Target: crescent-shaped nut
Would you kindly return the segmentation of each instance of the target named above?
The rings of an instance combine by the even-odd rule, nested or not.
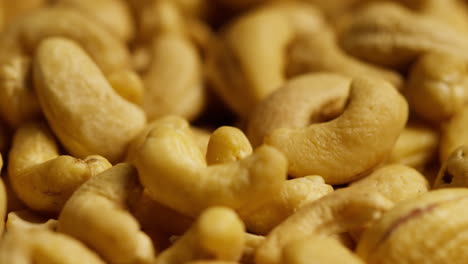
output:
[[[192,227],[169,248],[162,252],[156,259],[155,264],[173,264],[184,263],[193,260],[203,259],[208,257],[215,260],[236,261],[240,259],[243,251],[245,238],[245,229],[243,224],[234,211],[228,208],[220,207],[211,207],[202,212]]]
[[[71,41],[59,38],[52,38],[43,41],[37,51],[34,68],[34,80],[38,97],[46,118],[54,132],[69,152],[78,157],[82,157],[93,154],[99,154],[114,162],[120,160],[126,152],[128,143],[143,129],[146,122],[144,113],[140,108],[126,101],[114,92],[102,73],[91,59],[78,45]]]
[[[402,263],[464,263],[468,256],[468,252],[464,249],[468,242],[468,237],[466,231],[467,216],[462,213],[468,205],[468,191],[465,187],[458,189],[444,189],[430,192],[419,197],[400,203],[387,213],[376,223],[366,230],[357,247],[357,253],[365,262],[370,264],[377,263],[381,264]]]
[[[20,229],[9,232],[4,236],[0,242],[0,263],[30,264],[37,263],[50,263],[73,264],[87,263],[88,264],[105,264],[94,251],[93,252],[80,242],[70,237],[63,234],[53,232],[47,229],[41,228],[34,228],[32,229]]]
[[[468,145],[468,106],[464,106],[462,110],[457,113],[447,122],[443,128],[442,133],[439,151],[439,159],[442,163],[447,160],[452,152],[453,152],[459,147],[463,145]]]
[[[38,9],[12,24],[3,33],[0,42],[0,114],[10,124],[16,126],[23,122],[36,116],[40,113],[40,108],[35,97],[33,88],[30,82],[30,57],[35,51],[41,41],[46,38],[56,36],[65,37],[77,41],[93,58],[106,75],[130,67],[129,53],[123,42],[76,10],[63,7]]]
[[[67,202],[60,214],[58,222],[58,231],[69,235],[81,241],[101,255],[107,262],[119,264],[148,264],[154,262],[154,252],[152,243],[149,237],[141,231],[137,221],[126,209],[130,201],[139,197],[143,189],[138,180],[137,170],[131,165],[123,163],[115,166],[108,170],[92,178],[80,187]]]
[[[153,120],[169,114],[178,115],[191,120],[197,117],[200,113],[204,106],[205,97],[202,76],[202,65],[200,56],[194,44],[189,41],[186,37],[180,34],[166,33],[155,37],[151,49],[151,55],[152,59],[149,68],[143,77],[145,86],[145,94],[143,98],[142,106],[147,114],[149,120]]]
[[[351,84],[347,106],[339,117],[329,122],[309,125],[305,127],[293,128],[280,128],[274,130],[264,138],[264,143],[278,149],[288,158],[289,166],[288,171],[291,176],[298,177],[309,175],[321,175],[328,184],[339,184],[348,183],[361,177],[367,172],[384,160],[393,147],[406,123],[408,115],[408,107],[405,100],[396,89],[386,82],[378,79],[356,78]],[[309,86],[322,86],[320,78],[310,80]],[[287,86],[281,89],[289,89]],[[345,85],[342,89],[346,89]]]
[[[207,166],[204,157],[191,135],[189,124],[185,120],[175,117],[169,117],[153,122],[147,134],[135,142],[134,153],[132,162],[138,169],[141,181],[153,199],[188,216],[196,216],[203,210],[211,206],[225,206],[242,211],[248,211],[255,207],[279,190],[286,177],[286,161],[283,155],[272,147],[264,146],[255,150],[253,154],[239,161],[215,165]]]
[[[247,13],[237,19],[226,27],[221,35],[220,39],[213,40],[207,60],[207,72],[213,86],[229,107],[245,118],[258,103],[285,82],[285,73],[287,60],[286,53],[288,46],[299,33],[310,32],[322,27],[325,23],[319,11],[312,6],[304,3],[295,3],[289,2],[264,6]]]
[[[13,143],[9,154],[8,175],[13,189],[20,199],[24,203],[30,208],[39,212],[52,213],[59,213],[65,203],[68,199],[78,187],[90,178],[111,167],[111,164],[104,158],[100,156],[89,156],[82,160],[66,155],[59,156],[58,146],[52,134],[48,128],[44,123],[34,122],[36,123],[26,123],[18,128],[13,139]]]
[[[468,145],[463,145],[456,149],[443,164],[435,180],[433,188],[435,189],[439,188],[458,187],[468,187],[468,159],[467,155],[468,151]]]
[[[468,39],[448,25],[435,19],[418,14],[413,13],[401,6],[395,3],[378,3],[369,6],[356,15],[354,19],[344,31],[341,40],[342,47],[351,54],[365,60],[381,65],[393,67],[401,67],[411,62],[424,53],[433,51],[452,54],[459,57],[468,58],[468,53],[464,51],[468,43]]]
[[[321,237],[319,238],[310,238],[293,242],[287,245],[283,250],[281,263],[286,264],[308,264],[312,260],[317,263],[324,264],[334,264],[338,263],[357,264],[364,264],[364,262],[356,255],[337,240],[332,238]]]
[[[407,84],[403,92],[408,100],[411,109],[419,115],[427,120],[437,123],[447,120],[462,109],[468,102],[468,60],[462,58],[458,55],[435,53],[429,53],[420,57],[411,70]]]
[[[427,191],[427,182],[424,177],[414,169],[401,165],[390,165],[377,170],[369,176],[354,184],[349,187],[335,191],[304,206],[270,232],[256,253],[256,264],[269,264],[280,263],[282,250],[289,243],[309,237],[331,236],[365,227],[377,219],[395,203],[417,196]]]

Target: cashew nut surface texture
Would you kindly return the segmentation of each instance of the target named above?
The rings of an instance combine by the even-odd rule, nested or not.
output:
[[[357,78],[352,81],[347,104],[342,114],[332,121],[301,127],[289,127],[274,129],[264,137],[264,143],[280,150],[288,159],[289,166],[288,171],[291,176],[298,177],[309,175],[321,175],[328,184],[338,184],[347,183],[357,179],[384,160],[393,147],[407,120],[408,114],[408,107],[406,101],[393,86],[386,82],[378,79]],[[311,77],[308,85],[321,87],[323,79],[320,75],[316,78]],[[343,81],[343,91],[348,87],[348,83]],[[318,101],[319,104],[331,99],[324,96],[324,101]],[[281,89],[293,89],[286,86]],[[341,84],[331,83],[337,86]],[[295,104],[291,100],[290,104]],[[274,98],[273,94],[270,99]],[[310,109],[314,109],[311,105]]]
[[[58,224],[58,231],[69,235],[81,241],[101,255],[107,262],[119,264],[136,264],[153,263],[154,259],[153,245],[149,237],[141,231],[137,221],[127,210],[129,203],[140,196],[143,189],[138,180],[138,173],[131,164],[119,164],[89,180],[78,189],[66,203],[59,217]]]
[[[114,162],[122,158],[127,148],[128,143],[143,129],[146,121],[143,111],[137,106],[126,101],[114,92],[102,73],[88,55],[76,44],[69,40],[58,38],[51,38],[42,42],[36,54],[34,69],[34,80],[38,97],[45,115],[52,129],[65,147],[75,156],[82,157],[92,154],[99,154]]]
[[[55,231],[57,226],[57,220],[48,218],[34,213],[28,210],[22,210],[20,211],[16,211],[8,213],[6,222],[5,226],[7,232],[10,232],[18,230],[31,229],[43,229],[53,231]]]
[[[33,118],[40,113],[40,108],[36,98],[30,76],[31,56],[35,51],[41,41],[47,37],[60,36],[75,40],[90,54],[105,74],[107,74],[125,69],[130,66],[130,59],[128,51],[120,40],[76,10],[63,7],[54,7],[38,9],[11,24],[2,34],[0,44],[0,113],[5,120],[12,125],[18,125],[25,120]]]
[[[111,165],[105,158],[96,155],[87,157],[83,160],[75,158],[71,156],[59,154],[59,148],[51,132],[48,128],[46,124],[38,122],[33,122],[24,124],[18,128],[13,139],[13,143],[9,154],[8,175],[13,189],[20,199],[30,208],[39,212],[52,213],[59,213],[65,203],[72,194],[79,186],[90,178],[111,167]]]
[[[235,212],[228,208],[218,207],[213,207],[205,210],[199,217],[192,227],[169,248],[161,253],[156,260],[155,264],[173,264],[184,263],[193,260],[211,259],[229,261],[236,261],[240,259],[244,248],[244,226],[242,222],[238,217]]]
[[[367,264],[380,263],[384,264],[395,263],[464,263],[468,256],[465,248],[468,242],[468,237],[466,232],[467,216],[463,213],[468,203],[468,190],[464,188],[453,188],[433,191],[410,200],[400,203],[387,213],[376,223],[366,230],[357,247],[357,253]]]
[[[164,118],[152,123],[152,127],[146,135],[137,144],[132,162],[137,167],[141,181],[153,199],[182,213],[191,216],[195,216],[208,207],[217,205],[230,207],[236,210],[248,211],[256,206],[269,196],[278,191],[286,176],[286,161],[283,155],[272,147],[264,146],[255,150],[253,154],[239,161],[216,165],[207,166],[203,155],[191,136],[189,125],[185,120],[178,118]]]

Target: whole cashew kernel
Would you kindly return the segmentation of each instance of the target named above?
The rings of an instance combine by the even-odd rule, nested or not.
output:
[[[202,212],[192,227],[169,248],[161,253],[156,260],[155,264],[173,264],[184,263],[193,260],[209,259],[231,261],[238,261],[241,257],[244,245],[244,226],[242,222],[238,217],[235,212],[228,208],[218,207],[211,207]]]
[[[440,170],[434,183],[434,188],[461,187],[468,187],[468,159],[467,161],[468,146],[464,145],[456,149],[448,158],[443,164]]]
[[[406,102],[396,89],[386,82],[378,79],[357,78],[352,81],[347,105],[342,114],[330,122],[315,124],[303,127],[284,127],[273,130],[264,137],[264,143],[280,150],[288,158],[289,166],[288,171],[291,176],[298,177],[309,175],[321,175],[328,184],[341,184],[350,182],[363,176],[362,174],[373,168],[383,160],[394,145],[407,120],[408,112],[408,107]],[[322,87],[321,76],[309,80],[308,86],[317,86]],[[343,90],[347,89],[347,83],[343,82]],[[292,89],[286,86],[281,89]],[[291,100],[290,104],[295,104]],[[311,105],[310,109],[314,109]]]
[[[59,217],[58,224],[58,231],[69,235],[81,241],[101,255],[107,262],[119,264],[140,264],[153,263],[154,259],[153,245],[149,237],[141,231],[137,220],[126,210],[129,203],[140,196],[142,188],[138,180],[137,171],[131,164],[119,164],[89,180],[78,189],[66,203]]]
[[[143,129],[146,122],[144,114],[141,109],[125,100],[116,94],[96,65],[80,47],[71,41],[59,38],[51,38],[42,42],[37,52],[34,68],[34,78],[37,94],[46,117],[52,129],[65,147],[74,155],[81,157],[92,154],[99,154],[114,162],[122,158],[130,141]]]
[[[253,154],[237,162],[233,162],[216,165],[207,166],[203,155],[191,135],[189,124],[183,119],[175,117],[169,117],[153,122],[147,134],[142,137],[135,144],[132,162],[138,169],[141,182],[147,189],[153,199],[188,216],[196,216],[203,210],[211,206],[226,206],[236,210],[247,211],[253,208],[280,189],[281,184],[286,178],[286,161],[283,155],[272,147],[264,146],[255,150]],[[159,176],[154,177],[155,173]]]
[[[82,160],[70,156],[64,155],[60,156],[58,146],[52,134],[44,123],[35,122],[33,123],[26,123],[18,128],[13,139],[12,147],[10,151],[8,169],[10,181],[13,189],[20,199],[30,208],[39,212],[54,213],[59,213],[65,203],[75,190],[82,184],[90,178],[111,167],[111,164],[104,158],[100,156],[89,156]]]
[[[457,189],[446,189],[433,191],[416,198],[400,203],[387,213],[376,223],[366,230],[357,247],[357,254],[368,264],[378,263],[386,264],[397,263],[464,263],[468,256],[464,246],[468,243],[465,228],[468,218],[461,213],[468,204],[468,190],[461,188]],[[427,234],[430,234],[430,240],[428,240]]]

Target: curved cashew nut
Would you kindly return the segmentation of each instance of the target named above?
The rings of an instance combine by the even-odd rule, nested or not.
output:
[[[442,131],[442,134],[439,151],[440,161],[443,162],[447,160],[452,152],[462,145],[468,145],[468,133],[466,133],[468,130],[468,106],[465,106],[462,110],[453,116],[448,122]]]
[[[409,77],[407,84],[403,92],[408,100],[411,109],[424,118],[430,121],[437,122],[441,122],[448,119],[461,110],[468,102],[468,60],[461,58],[457,55],[437,53],[434,52],[423,55],[412,68]]]
[[[283,250],[281,263],[286,264],[307,264],[312,260],[317,263],[326,264],[346,263],[351,264],[364,264],[364,262],[356,255],[338,241],[336,239],[324,237],[318,238],[315,237],[293,242],[287,245]]]
[[[288,46],[299,33],[311,32],[323,26],[325,22],[320,13],[313,6],[302,3],[283,3],[270,5],[257,9],[242,16],[236,20],[224,30],[221,39],[214,40],[207,59],[207,69],[208,75],[218,93],[233,110],[242,116],[248,116],[255,105],[277,88],[285,81],[285,74],[287,59],[285,55]]]
[[[463,37],[460,33],[449,26],[435,19],[412,13],[408,10],[394,3],[384,3],[380,4],[371,5],[359,13],[355,17],[345,30],[341,39],[341,43],[345,50],[351,54],[358,57],[374,63],[387,66],[398,67],[405,65],[411,62],[420,55],[424,53],[434,51],[452,54],[456,56],[468,58],[468,53],[465,52],[465,48],[468,44],[468,38]]]
[[[228,208],[218,207],[213,207],[204,211],[190,229],[169,248],[161,253],[156,260],[155,264],[176,264],[209,257],[210,259],[230,261],[236,261],[240,259],[243,251],[245,235],[244,234],[244,226],[242,222],[238,217],[235,212]]]
[[[105,158],[98,156],[89,156],[83,160],[77,159],[73,157],[64,155],[60,157],[58,147],[52,134],[44,123],[27,123],[18,128],[14,137],[12,147],[10,151],[8,171],[11,184],[13,189],[20,199],[30,208],[41,212],[54,213],[58,213],[71,195],[78,187],[90,178],[111,167],[111,165]]]
[[[29,229],[21,229],[10,231],[2,238],[0,245],[0,263],[30,264],[37,263],[51,263],[74,264],[84,263],[95,264],[106,264],[98,255],[90,250],[80,242],[70,237],[63,234],[53,232],[47,229],[41,228]]]
[[[89,180],[78,189],[66,203],[59,217],[58,224],[58,231],[69,235],[83,242],[102,256],[107,262],[119,264],[154,263],[154,253],[152,243],[149,237],[141,231],[137,221],[129,212],[125,211],[128,203],[140,195],[142,188],[138,181],[137,172],[133,166],[128,164],[119,164]]]
[[[256,206],[279,189],[286,176],[286,161],[283,155],[273,148],[266,146],[260,147],[250,156],[237,162],[208,166],[201,152],[191,136],[189,125],[184,119],[173,117],[163,119],[153,122],[151,129],[137,142],[132,160],[139,172],[140,179],[153,199],[182,213],[191,216],[196,216],[203,210],[211,206],[220,205],[243,211],[248,210]],[[159,176],[154,177],[155,173]]]
[[[43,39],[54,36],[60,36],[75,40],[91,55],[105,74],[126,70],[130,65],[129,53],[124,44],[106,30],[100,27],[78,12],[72,9],[55,7],[41,9],[31,13],[7,28],[0,43],[0,112],[3,118],[11,124],[16,125],[37,115],[40,109],[29,81],[30,63],[30,57]]]
[[[448,158],[443,164],[438,174],[434,183],[434,188],[460,187],[468,187],[468,159],[467,161],[468,146],[464,145],[456,149]]]
[[[127,148],[128,143],[143,129],[146,122],[144,114],[140,108],[126,101],[117,95],[94,63],[82,49],[73,42],[65,39],[51,38],[42,42],[37,52],[34,68],[34,79],[37,93],[44,113],[52,129],[65,147],[74,155],[80,157],[92,154],[99,154],[114,162],[122,158]]]
[[[265,241],[258,250],[256,256],[256,263],[261,264],[280,263],[281,252],[288,243],[308,237],[329,236],[363,227],[378,218],[396,202],[408,199],[419,195],[427,191],[427,182],[421,174],[415,170],[402,165],[391,165],[380,169],[350,187],[338,190],[304,206],[270,232]]]
[[[465,187],[457,189],[448,189],[433,191],[419,197],[409,200],[398,205],[388,212],[376,223],[366,230],[357,247],[357,254],[368,264],[380,263],[384,264],[403,263],[462,263],[468,256],[465,246],[467,244],[466,227],[468,220],[467,216],[462,212],[468,205],[468,191]],[[430,243],[428,243],[427,234],[430,234]]]
[[[408,114],[408,107],[406,102],[396,89],[386,82],[376,79],[359,78],[352,82],[347,106],[342,114],[332,121],[298,128],[286,127],[272,130],[264,139],[264,143],[278,149],[287,156],[289,164],[289,174],[295,177],[310,175],[321,175],[328,184],[338,184],[347,183],[358,178],[381,162],[391,150],[406,122]],[[309,86],[322,86],[322,77],[320,75],[309,78]],[[346,82],[343,82],[342,91],[346,89]],[[331,97],[324,96],[325,101]],[[281,89],[292,89],[287,86]],[[340,85],[332,81],[332,85]],[[293,100],[287,103],[294,104]],[[312,106],[308,109],[315,110]]]

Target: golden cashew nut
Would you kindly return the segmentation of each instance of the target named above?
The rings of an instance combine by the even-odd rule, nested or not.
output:
[[[89,156],[82,160],[66,155],[60,156],[58,146],[52,134],[44,123],[26,123],[18,128],[13,139],[13,142],[9,157],[8,175],[13,189],[20,199],[24,203],[30,208],[39,212],[54,213],[59,213],[65,203],[72,194],[79,186],[92,177],[111,167],[111,164],[104,158],[100,156]]]
[[[291,176],[298,177],[309,175],[321,175],[328,184],[341,184],[350,182],[359,178],[384,160],[393,147],[407,120],[408,112],[408,107],[406,102],[396,89],[386,82],[378,79],[356,78],[351,84],[347,105],[341,115],[329,122],[297,127],[292,126],[282,127],[273,130],[264,137],[264,143],[280,150],[288,158],[289,166],[288,171]],[[307,82],[301,83],[312,89],[316,86],[326,89],[335,86],[341,86],[341,90],[339,95],[349,87],[348,82],[343,81],[339,84],[339,78],[335,81],[330,80],[331,85],[322,86],[323,75],[312,75]],[[324,100],[312,101],[308,109],[320,109],[324,102],[338,103],[343,102],[343,96],[323,96]],[[261,111],[262,105],[266,105],[276,95],[272,95],[269,99],[263,102],[256,111]],[[281,89],[293,89],[294,83],[291,88],[287,85]],[[287,101],[288,104],[294,105],[295,101]],[[316,117],[313,112],[312,117]]]
[[[138,170],[141,182],[147,189],[153,199],[188,216],[196,216],[203,210],[211,206],[225,206],[245,212],[251,210],[257,206],[269,196],[277,192],[286,177],[286,161],[283,155],[272,147],[264,146],[259,148],[251,155],[239,161],[216,165],[207,166],[206,160],[191,135],[189,124],[185,120],[175,117],[170,117],[154,121],[148,132],[136,141],[134,147],[134,154],[131,160]]]
[[[42,42],[37,52],[34,68],[34,78],[37,94],[44,113],[52,129],[65,147],[74,155],[80,157],[92,154],[99,154],[114,162],[122,158],[126,151],[129,143],[143,129],[146,122],[144,113],[140,108],[126,101],[116,94],[96,65],[80,47],[73,42],[65,39],[51,38]]]
[[[376,223],[366,230],[357,248],[357,254],[368,264],[378,263],[384,264],[397,263],[464,263],[468,257],[465,247],[467,243],[466,226],[468,219],[463,212],[468,205],[468,189],[448,189],[433,191],[421,196],[399,204],[386,214]]]
[[[447,160],[452,152],[459,147],[463,145],[468,145],[468,106],[465,106],[462,110],[453,116],[447,123],[443,129],[441,139],[439,153],[440,161],[443,162]]]
[[[81,264],[79,263],[96,264],[106,264],[98,255],[90,250],[84,245],[71,237],[42,228],[34,228],[32,229],[20,229],[9,232],[4,236],[0,242],[0,263],[28,264],[41,263]]]
[[[101,255],[108,263],[125,264],[139,264],[154,263],[154,252],[152,243],[149,237],[141,231],[137,220],[126,210],[129,203],[140,196],[142,188],[138,180],[137,170],[131,165],[127,164],[119,164],[89,180],[78,189],[66,203],[58,219],[58,231],[69,235],[81,241]]]
[[[468,187],[468,159],[467,161],[468,146],[464,145],[456,149],[448,158],[443,164],[435,180],[433,188],[463,187]]]
[[[427,191],[428,187],[427,181],[420,173],[413,169],[402,165],[390,165],[377,170],[369,176],[354,184],[350,187],[338,190],[302,207],[295,213],[271,231],[264,242],[256,252],[256,264],[267,264],[280,263],[281,253],[284,247],[289,243],[309,237],[330,236],[362,228],[378,218],[395,203],[417,196]]]
[[[458,55],[435,53],[428,53],[419,58],[411,70],[407,84],[403,92],[408,100],[411,109],[419,115],[430,121],[436,122],[440,122],[448,119],[461,110],[468,102],[468,60],[462,58]]]
[[[72,9],[55,7],[41,9],[33,12],[9,26],[3,34],[0,44],[0,112],[5,120],[12,125],[17,125],[38,115],[40,109],[31,84],[30,75],[30,57],[43,39],[55,36],[67,37],[76,41],[91,55],[105,74],[120,72],[130,66],[130,57],[125,45],[109,32],[91,21],[87,17]]]
[[[312,6],[304,3],[280,3],[259,8],[240,17],[225,28],[219,40],[213,40],[207,60],[207,74],[215,89],[229,107],[242,116],[246,118],[256,104],[284,83],[287,61],[286,52],[288,47],[297,35],[316,31],[324,26],[325,22],[318,10]]]
[[[310,238],[293,242],[287,245],[283,250],[281,263],[286,264],[308,264],[312,259],[314,263],[328,264],[344,263],[351,264],[364,264],[364,262],[356,255],[338,241],[336,239],[324,237],[318,238]]]
[[[439,140],[439,133],[432,128],[421,123],[409,123],[402,131],[392,151],[388,160],[388,163],[399,163],[419,169],[421,169],[435,158],[437,155]]]
[[[411,62],[422,54],[433,51],[452,54],[456,56],[468,58],[468,53],[464,52],[465,48],[468,44],[468,38],[463,37],[459,32],[453,29],[448,25],[440,22],[440,21],[412,13],[408,10],[394,3],[379,4],[371,5],[359,13],[355,17],[345,30],[341,39],[341,43],[344,49],[351,54],[365,60],[381,65],[395,67],[403,66]]]
[[[169,248],[161,253],[156,259],[155,264],[173,264],[184,263],[193,260],[209,259],[231,261],[235,261],[240,260],[244,246],[244,226],[242,222],[238,217],[235,212],[228,208],[218,207],[213,207],[205,210],[198,218],[191,228]]]

